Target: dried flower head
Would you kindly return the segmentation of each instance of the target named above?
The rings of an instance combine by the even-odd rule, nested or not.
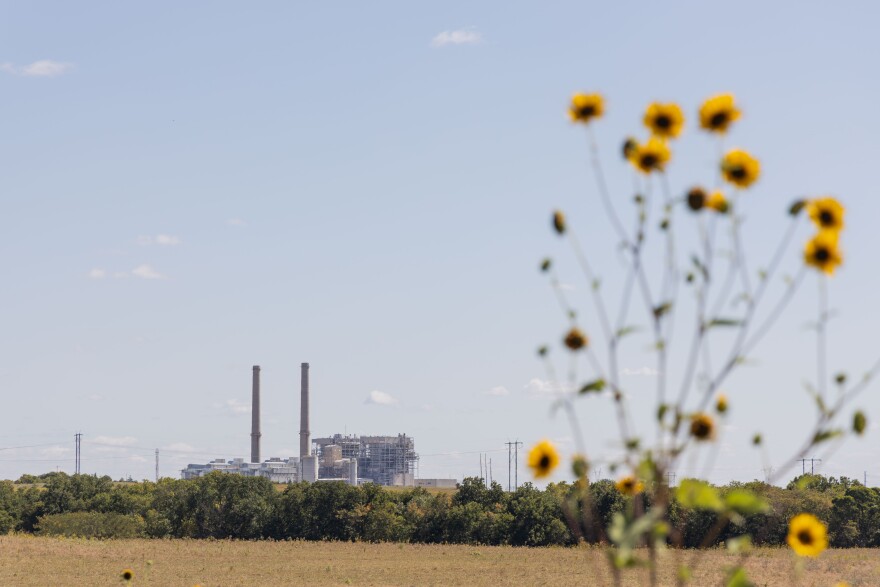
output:
[[[707,414],[700,412],[701,413],[696,413],[691,416],[690,433],[697,441],[705,441],[712,440],[715,435],[715,424],[713,418]]]
[[[564,339],[564,344],[573,351],[576,351],[587,346],[589,342],[588,338],[581,330],[574,326],[568,333]]]
[[[687,206],[693,211],[701,211],[706,204],[707,196],[705,190],[700,187],[695,187],[688,191],[686,198]]]

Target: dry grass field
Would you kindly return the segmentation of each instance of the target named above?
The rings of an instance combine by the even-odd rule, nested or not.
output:
[[[25,536],[0,536],[0,586],[77,585],[93,587],[120,585],[120,573],[125,567],[135,571],[134,586],[282,586],[391,585],[412,586],[445,585],[586,585],[593,587],[612,584],[602,553],[595,548],[528,548],[339,543],[152,540],[96,541]],[[806,561],[799,578],[793,574],[792,554],[786,549],[756,549],[746,565],[757,585],[830,587],[844,579],[854,587],[880,586],[880,551],[861,549],[826,551],[820,559]],[[735,559],[723,551],[705,551],[690,586],[721,585],[724,571]],[[663,585],[673,585],[674,570],[678,564],[675,552],[664,556],[661,576]],[[625,586],[647,585],[645,574],[628,574]]]

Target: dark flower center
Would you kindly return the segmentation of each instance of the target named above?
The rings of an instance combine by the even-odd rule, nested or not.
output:
[[[540,458],[539,463],[539,468],[544,469],[549,468],[550,464],[550,458],[549,456],[545,454]]]
[[[811,545],[814,541],[812,533],[809,530],[805,529],[797,533],[797,538],[800,543],[804,545]]]
[[[735,165],[729,168],[729,172],[730,176],[735,179],[740,180],[745,179],[747,175],[746,171],[744,167],[740,165]]]
[[[697,211],[703,208],[705,204],[706,195],[704,191],[700,189],[692,189],[687,195],[687,204],[692,210]]]
[[[594,105],[586,105],[588,106],[583,106],[578,109],[578,113],[579,117],[584,118],[588,118],[594,115],[596,110]]]
[[[728,120],[728,113],[723,111],[714,114],[710,117],[709,122],[709,126],[713,128],[719,128],[725,126]]]
[[[820,224],[827,227],[834,225],[834,217],[833,213],[828,210],[822,210],[819,215]]]
[[[655,117],[655,125],[659,128],[663,129],[667,129],[671,127],[672,123],[671,119],[668,115],[662,114]]]
[[[655,167],[658,163],[658,159],[656,155],[652,154],[645,154],[640,158],[641,167],[645,169],[651,169]]]
[[[814,256],[816,260],[823,263],[828,261],[830,258],[830,251],[825,247],[820,247],[816,249]]]
[[[697,438],[704,438],[708,437],[711,433],[711,429],[710,425],[706,422],[702,420],[696,420],[692,423],[691,430],[692,434]]]

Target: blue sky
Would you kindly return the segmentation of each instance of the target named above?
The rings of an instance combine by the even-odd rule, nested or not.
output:
[[[632,173],[616,155],[622,136],[641,133],[641,112],[651,100],[676,100],[688,115],[686,136],[677,142],[669,180],[678,194],[695,182],[712,183],[717,146],[695,130],[694,112],[703,98],[721,91],[735,92],[745,114],[728,140],[760,156],[764,175],[746,197],[745,247],[756,265],[770,254],[782,229],[784,209],[796,197],[834,193],[847,204],[846,262],[831,286],[830,369],[859,374],[876,358],[875,231],[880,87],[873,58],[880,52],[874,3],[737,3],[634,4],[559,2],[550,8],[522,2],[364,3],[309,5],[304,3],[158,2],[137,6],[108,2],[7,3],[0,24],[0,263],[4,276],[0,297],[0,447],[44,445],[0,452],[0,479],[72,466],[73,433],[84,432],[84,471],[150,478],[153,447],[162,449],[162,475],[213,456],[248,456],[250,366],[263,366],[263,455],[285,456],[297,453],[299,363],[312,363],[312,433],[410,434],[415,437],[423,477],[477,474],[480,451],[492,451],[496,479],[506,480],[504,441],[553,438],[570,451],[571,434],[562,418],[550,416],[547,376],[533,350],[560,339],[566,325],[536,264],[547,254],[554,257],[589,330],[594,328],[585,286],[568,251],[549,230],[549,212],[564,208],[592,256],[609,300],[619,293],[622,273],[589,171],[587,140],[564,116],[573,91],[602,91],[609,113],[595,128],[607,174],[623,215],[631,214]],[[756,353],[756,361],[724,386],[733,406],[712,480],[761,478],[762,460],[748,445],[752,432],[763,430],[772,462],[781,463],[805,434],[813,410],[802,383],[814,377],[814,342],[805,325],[816,316],[816,276],[810,275],[796,300]],[[825,473],[880,478],[874,426],[865,440],[848,442],[822,465]],[[616,450],[608,402],[594,399],[578,407],[591,455],[598,459]],[[624,375],[647,435],[653,377]],[[643,335],[624,346],[623,368],[640,373],[655,360]],[[797,270],[804,225],[786,259],[786,272]],[[857,402],[871,416],[880,412],[876,389]]]

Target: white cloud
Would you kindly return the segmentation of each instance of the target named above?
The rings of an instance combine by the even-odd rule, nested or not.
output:
[[[187,443],[181,442],[175,442],[161,448],[168,451],[187,452],[196,452],[197,449],[191,445]]]
[[[104,399],[104,397],[99,394],[91,394],[86,397],[91,401],[100,401]]]
[[[164,246],[173,246],[181,243],[181,239],[177,236],[165,234],[159,234],[155,236],[140,236],[136,239],[138,244],[144,246],[152,245],[154,244]]]
[[[111,446],[122,447],[129,446],[137,442],[136,437],[126,436],[117,437],[111,436],[97,436],[91,439],[85,439],[97,444],[113,445]]]
[[[65,457],[74,450],[71,448],[59,446],[53,446],[42,449],[39,451],[41,456],[50,457]]]
[[[492,396],[500,397],[509,395],[509,390],[502,386],[497,386],[488,390],[485,394]]]
[[[131,271],[132,275],[145,279],[166,279],[166,276],[161,274],[158,272],[148,264],[143,264]]]
[[[431,42],[431,46],[437,48],[449,45],[471,45],[483,42],[483,38],[479,32],[473,29],[457,29],[459,30],[444,31],[436,35]]]
[[[619,372],[620,374],[626,376],[638,376],[653,377],[658,376],[660,372],[653,368],[646,366],[633,369],[629,368],[625,368]]]
[[[231,218],[226,221],[227,225],[234,226],[246,226],[247,223],[243,220],[239,218]]]
[[[567,391],[573,391],[572,386],[557,381],[543,380],[539,378],[532,378],[524,388],[526,392],[534,397],[547,397]]]
[[[22,66],[17,66],[8,62],[0,64],[0,71],[14,75],[19,75],[33,77],[54,77],[69,72],[74,68],[73,64],[49,60],[41,60]]]
[[[389,394],[376,390],[372,390],[365,402],[366,404],[385,405],[393,405],[398,403],[398,400]]]
[[[223,403],[214,404],[214,408],[229,413],[227,414],[236,415],[249,414],[251,411],[251,407],[250,403],[245,402],[235,399],[230,399]]]
[[[88,272],[88,276],[93,279],[102,279],[107,276],[107,272],[103,269],[98,268],[94,268]]]

